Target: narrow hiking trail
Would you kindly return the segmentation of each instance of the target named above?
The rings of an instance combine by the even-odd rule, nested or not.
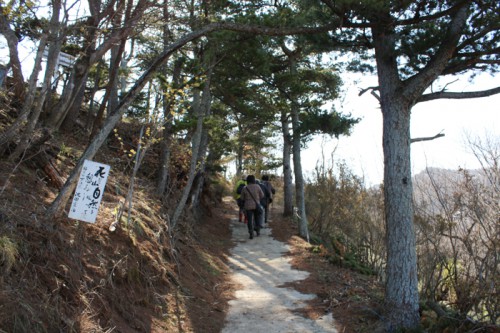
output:
[[[298,281],[306,279],[309,273],[292,269],[289,258],[285,255],[289,250],[288,245],[274,239],[271,235],[271,229],[262,229],[260,236],[250,240],[246,224],[237,221],[237,219],[231,219],[232,240],[237,244],[230,252],[229,265],[231,269],[231,279],[237,286],[234,300],[229,301],[229,308],[223,333],[247,332],[288,333],[330,332],[337,333],[331,313],[326,314],[316,320],[305,318],[295,311],[306,306],[306,302],[315,298],[314,294],[303,294],[293,289],[282,286],[288,282]]]

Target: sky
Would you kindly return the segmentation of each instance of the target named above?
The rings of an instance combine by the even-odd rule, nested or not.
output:
[[[480,166],[477,160],[472,154],[466,143],[467,138],[495,138],[500,144],[500,93],[498,95],[479,99],[457,100],[445,99],[420,103],[413,108],[410,129],[412,138],[431,137],[439,133],[445,134],[445,136],[431,141],[416,142],[411,144],[412,174],[416,174],[428,167],[435,167],[455,170],[459,168],[475,169]],[[344,81],[344,93],[339,111],[361,118],[349,137],[334,138],[319,136],[302,152],[303,169],[306,177],[311,174],[321,156],[325,156],[326,165],[331,164],[332,156],[334,162],[344,161],[355,175],[363,177],[367,186],[377,185],[383,182],[382,122],[382,116],[378,102],[369,92],[359,96],[359,90],[371,86],[377,86],[377,78],[373,76],[359,76]],[[488,74],[482,74],[471,83],[466,77],[448,86],[448,91],[477,91],[500,86],[500,75],[493,77]],[[456,80],[456,77],[449,80]]]

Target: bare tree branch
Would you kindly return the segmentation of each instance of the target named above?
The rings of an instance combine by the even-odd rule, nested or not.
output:
[[[380,103],[380,97],[376,91],[380,90],[378,86],[375,87],[369,87],[364,89],[360,89],[360,91],[358,95],[359,96],[363,95],[363,94],[369,90],[371,90],[371,95],[374,96]]]
[[[430,141],[438,138],[443,137],[446,135],[441,132],[432,137],[424,137],[411,139],[410,142],[411,143],[423,141]]]
[[[481,91],[467,92],[449,92],[443,91],[432,93],[422,95],[422,97],[418,99],[417,103],[422,102],[439,99],[463,99],[478,98],[491,96],[500,93],[500,87],[490,89]]]

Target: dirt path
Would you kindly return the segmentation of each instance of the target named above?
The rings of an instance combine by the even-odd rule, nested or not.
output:
[[[232,280],[241,287],[235,294],[236,299],[229,302],[229,309],[223,333],[248,332],[289,333],[328,332],[337,333],[331,313],[316,320],[306,319],[293,311],[305,307],[305,302],[316,297],[311,294],[302,294],[292,289],[283,287],[284,283],[306,279],[309,273],[292,269],[288,259],[283,255],[289,250],[287,245],[272,238],[270,229],[263,229],[260,236],[250,240],[246,225],[235,220],[231,220],[232,237],[237,245],[231,250],[230,266],[232,270]]]

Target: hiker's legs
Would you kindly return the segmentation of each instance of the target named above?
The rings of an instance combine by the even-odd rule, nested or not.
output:
[[[237,203],[239,208],[238,216],[239,218],[239,222],[242,222],[247,223],[247,217],[244,208],[244,202],[241,198],[237,199]]]
[[[253,238],[255,222],[255,211],[253,210],[246,210],[247,224],[248,229],[251,240]]]
[[[254,216],[254,229],[257,233],[257,236],[261,235],[260,234],[260,230],[262,226],[263,222],[263,218],[264,218],[263,214],[258,214],[256,209]]]
[[[241,203],[241,199],[239,197],[237,200],[236,198],[236,202],[238,207],[238,221],[240,222],[244,221],[243,220],[244,211]]]

